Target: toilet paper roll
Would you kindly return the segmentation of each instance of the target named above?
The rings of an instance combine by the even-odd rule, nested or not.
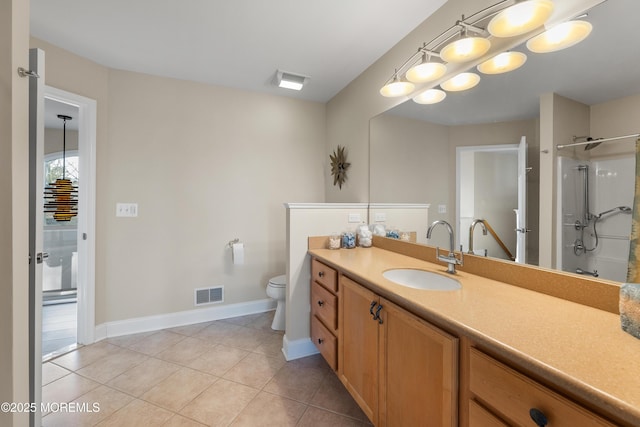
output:
[[[234,265],[242,265],[244,262],[244,244],[242,243],[234,243],[232,246],[232,260]]]

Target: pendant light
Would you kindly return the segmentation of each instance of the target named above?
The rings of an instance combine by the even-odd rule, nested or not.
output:
[[[488,25],[487,29],[492,36],[499,37],[511,37],[523,34],[541,26],[549,19],[554,9],[554,3],[550,0],[528,0],[517,3],[505,9],[492,18]]]
[[[461,33],[460,38],[448,44],[441,50],[440,55],[444,61],[454,63],[459,63],[471,61],[480,57],[486,53],[491,48],[491,42],[485,38],[477,36],[468,36],[466,26]]]
[[[443,63],[431,61],[430,55],[423,51],[422,59],[420,63],[412,67],[407,71],[406,76],[407,80],[414,83],[422,83],[436,80],[444,75],[447,69]]]
[[[440,85],[443,90],[450,91],[462,91],[470,89],[474,87],[478,84],[480,80],[480,76],[474,73],[465,72],[459,74],[452,78],[444,82]]]
[[[395,97],[407,95],[411,93],[414,90],[415,86],[413,83],[405,81],[399,80],[396,71],[391,82],[388,83],[380,89],[380,94],[386,97]]]
[[[438,103],[442,101],[446,98],[446,92],[438,89],[429,89],[422,92],[413,98],[413,101],[419,104],[433,104]]]
[[[580,42],[588,37],[592,30],[592,24],[586,21],[575,20],[562,23],[528,40],[526,45],[529,50],[535,53],[546,53],[558,51],[572,46]]]
[[[69,221],[78,214],[78,191],[77,187],[71,180],[66,178],[66,121],[73,119],[69,116],[61,115],[57,117],[63,120],[63,149],[62,178],[58,178],[55,182],[46,186],[44,192],[44,213],[53,213],[53,217],[56,221],[65,222]]]
[[[520,52],[503,52],[477,66],[477,70],[485,74],[499,74],[515,70],[520,67],[526,62],[527,58],[525,54]]]

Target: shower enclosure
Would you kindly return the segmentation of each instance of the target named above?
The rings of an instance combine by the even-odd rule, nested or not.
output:
[[[626,281],[631,223],[635,176],[635,157],[629,156],[620,158],[581,160],[560,156],[558,160],[558,222],[557,226],[558,234],[557,266],[565,271],[595,276],[616,281]]]

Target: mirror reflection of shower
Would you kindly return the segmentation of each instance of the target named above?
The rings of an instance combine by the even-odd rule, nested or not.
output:
[[[566,157],[558,157],[558,204],[559,216],[557,266],[565,271],[618,281],[626,280],[630,235],[635,176],[635,156],[626,156],[619,158],[609,158],[585,160]],[[585,150],[591,150],[600,144],[594,139],[594,142],[586,145]]]
[[[575,229],[581,232],[575,241],[573,249],[576,256],[580,256],[586,252],[591,252],[597,249],[599,244],[599,240],[597,229],[597,223],[603,216],[615,213],[632,213],[632,208],[628,206],[620,206],[606,210],[598,214],[594,214],[589,211],[590,204],[589,201],[589,165],[578,165],[577,170],[581,172],[583,184],[583,210],[582,218],[575,221]],[[589,247],[585,246],[584,239],[585,229],[590,229],[591,235],[594,239],[593,246]],[[592,273],[579,268],[575,271],[580,274],[591,274],[597,277],[597,271]],[[594,146],[586,145],[585,150],[595,148],[599,143]]]

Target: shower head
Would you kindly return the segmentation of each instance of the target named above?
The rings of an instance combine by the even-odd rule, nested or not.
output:
[[[594,142],[585,145],[584,150],[587,151],[595,148],[601,144],[603,142]],[[593,138],[589,137],[588,139],[587,137],[587,141],[597,141],[602,139],[604,138],[598,138],[594,140]]]
[[[632,208],[627,206],[620,206],[616,207],[600,213],[601,214],[596,215],[597,218],[599,218],[610,213],[617,212],[623,212],[630,213],[632,212]]]

